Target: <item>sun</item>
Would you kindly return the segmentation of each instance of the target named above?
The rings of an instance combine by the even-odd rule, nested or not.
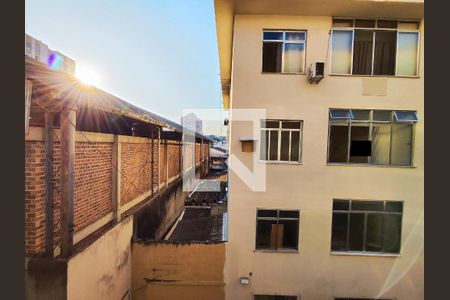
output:
[[[91,68],[84,66],[77,66],[76,69],[75,75],[77,79],[83,83],[83,84],[93,86],[98,86],[101,82],[100,78],[101,78],[99,74]]]

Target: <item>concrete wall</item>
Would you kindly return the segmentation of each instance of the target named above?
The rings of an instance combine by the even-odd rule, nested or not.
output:
[[[181,179],[170,184],[167,190],[161,196],[154,199],[147,206],[143,208],[135,215],[134,220],[136,223],[136,238],[141,239],[152,239],[157,240],[162,239],[169,230],[184,209],[184,202],[188,195],[188,192],[183,192]]]
[[[307,30],[306,67],[315,61],[327,61],[328,45],[332,19],[327,17],[237,15],[234,24],[233,64],[231,98],[231,108],[267,108],[267,118],[303,120],[302,164],[267,164],[266,192],[253,192],[234,172],[230,171],[228,221],[229,227],[225,269],[226,299],[252,299],[252,294],[274,294],[301,295],[302,299],[320,299],[333,300],[333,296],[352,297],[377,297],[416,300],[424,299],[423,270],[424,146],[424,104],[423,27],[421,35],[419,78],[344,76],[327,76],[317,85],[308,85],[306,75],[261,74],[262,29],[292,29]],[[413,167],[332,165],[327,165],[328,121],[328,110],[333,107],[371,109],[394,109],[417,110],[420,119],[415,128]],[[402,200],[404,205],[401,253],[397,256],[356,255],[348,256],[331,254],[332,198],[352,199]],[[300,209],[299,252],[285,253],[255,251],[256,208]],[[260,136],[252,131],[251,123],[235,122],[230,118],[230,155],[234,155],[251,169],[253,153],[242,153],[239,136]],[[386,83],[386,96],[367,96],[362,93],[364,84],[376,84],[378,79]],[[239,278],[252,272],[250,286],[239,285]],[[330,70],[327,62],[326,73]]]
[[[225,246],[223,243],[205,244],[194,243],[190,244],[133,242],[132,250],[132,298],[137,300],[144,299],[173,300],[183,299],[184,300],[217,300],[224,299],[223,269],[225,256]]]
[[[131,256],[132,216],[117,225],[81,252],[72,257],[68,262],[67,273],[67,300],[124,299],[129,299],[131,278]]]

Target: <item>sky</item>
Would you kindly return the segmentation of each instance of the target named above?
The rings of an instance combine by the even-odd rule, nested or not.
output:
[[[98,81],[96,86],[126,101],[179,123],[184,109],[211,108],[222,108],[216,33],[213,0],[29,0],[25,0],[25,29],[28,34],[48,45],[52,50],[56,50],[75,60],[77,69],[90,71],[96,74]],[[224,123],[218,120],[215,122],[203,122],[204,134],[226,134],[226,129],[219,125]],[[224,113],[217,113],[218,118],[224,117]]]

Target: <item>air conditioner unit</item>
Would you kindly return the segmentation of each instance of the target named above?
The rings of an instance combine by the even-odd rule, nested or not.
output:
[[[308,78],[308,82],[310,83],[314,83],[318,84],[320,80],[324,77],[324,62],[315,62],[311,64],[309,71]]]

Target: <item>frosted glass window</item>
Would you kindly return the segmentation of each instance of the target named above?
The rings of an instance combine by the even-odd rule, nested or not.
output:
[[[351,72],[352,49],[353,41],[353,31],[346,31],[336,30],[333,31],[332,42],[331,67],[331,72],[334,74],[350,74]]]
[[[397,71],[397,75],[410,76],[417,76],[417,72],[418,38],[418,32],[398,32],[398,38]]]
[[[284,64],[284,72],[291,73],[299,73],[303,72],[303,68],[304,44],[290,43],[286,43],[285,45]]]

